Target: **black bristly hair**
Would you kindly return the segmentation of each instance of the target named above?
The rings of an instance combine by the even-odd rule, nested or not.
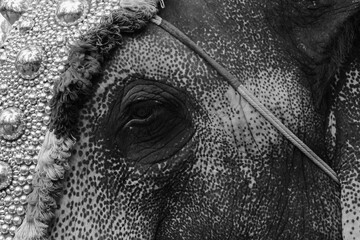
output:
[[[108,60],[111,55],[113,50],[123,45],[123,38],[122,34],[134,33],[140,30],[147,24],[151,17],[151,15],[142,14],[134,11],[122,8],[103,19],[100,25],[95,29],[80,38],[71,48],[65,71],[61,76],[60,81],[55,84],[54,89],[54,95],[50,103],[51,109],[51,120],[49,130],[54,131],[56,136],[61,137],[76,136],[76,126],[79,110],[87,100],[92,92],[92,87],[102,72],[103,64]]]

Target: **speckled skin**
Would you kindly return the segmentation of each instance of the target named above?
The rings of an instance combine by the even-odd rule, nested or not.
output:
[[[81,111],[81,117],[79,125],[80,139],[71,160],[72,169],[66,180],[66,188],[51,231],[51,240],[68,239],[105,240],[118,239],[157,239],[253,239],[274,240],[291,239],[332,240],[341,239],[340,207],[339,190],[335,183],[296,149],[247,103],[208,65],[194,53],[160,28],[152,24],[140,34],[127,37],[125,46],[115,52],[113,59],[109,62],[92,98]],[[326,160],[324,137],[325,133],[325,119],[315,111],[307,78],[285,49],[286,43],[272,31],[264,17],[265,1],[202,1],[166,1],[166,9],[162,10],[161,16],[176,25],[237,77],[277,116],[295,133],[322,157]]]
[[[327,137],[330,147],[329,152],[336,163],[335,168],[339,174],[339,178],[341,182],[342,224],[344,240],[353,240],[360,239],[360,159],[360,140],[359,142],[360,125],[360,51],[356,49],[349,58],[350,59],[339,72],[336,77],[336,81],[333,85],[332,92],[333,101],[329,113],[329,125]]]

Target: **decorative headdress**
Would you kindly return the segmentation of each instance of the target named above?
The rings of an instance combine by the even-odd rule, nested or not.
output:
[[[0,239],[34,240],[46,237],[49,222],[53,216],[64,176],[69,167],[68,160],[75,142],[78,109],[91,93],[91,87],[96,75],[100,73],[103,64],[113,49],[122,44],[122,33],[133,32],[142,28],[156,13],[159,2],[163,7],[163,0],[2,0],[0,4],[0,10],[4,17],[13,25],[0,52],[0,225]]]

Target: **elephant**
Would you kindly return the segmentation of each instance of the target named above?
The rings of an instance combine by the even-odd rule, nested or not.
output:
[[[2,47],[0,73],[0,157],[0,239],[32,240],[43,239],[157,239],[257,239],[358,239],[360,235],[358,199],[359,186],[358,135],[358,79],[359,59],[358,32],[360,2],[356,0],[221,0],[90,0],[42,0],[24,1],[3,0],[0,5],[0,10],[12,26]],[[237,81],[257,98],[282,123],[337,173],[336,181],[314,163],[267,119],[228,79]]]
[[[359,112],[358,103],[359,96],[358,88],[359,80],[358,70],[360,65],[358,46],[356,46],[348,58],[343,67],[339,70],[331,87],[331,100],[329,104],[328,120],[328,124],[326,140],[328,144],[328,149],[329,157],[337,161],[336,170],[341,181],[341,203],[342,213],[343,231],[347,234],[344,239],[359,239],[359,200],[358,193],[360,188],[359,169],[359,142],[358,135],[360,127],[359,122]]]

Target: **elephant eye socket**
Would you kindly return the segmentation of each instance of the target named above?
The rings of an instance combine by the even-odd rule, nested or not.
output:
[[[112,105],[109,106],[110,111],[108,116],[104,120],[104,137],[114,149],[118,149],[118,153],[129,162],[140,164],[153,164],[168,160],[191,139],[194,133],[194,127],[192,121],[191,114],[194,104],[191,98],[173,87],[160,83],[155,83],[152,81],[139,80],[127,85],[121,98],[116,97]]]

